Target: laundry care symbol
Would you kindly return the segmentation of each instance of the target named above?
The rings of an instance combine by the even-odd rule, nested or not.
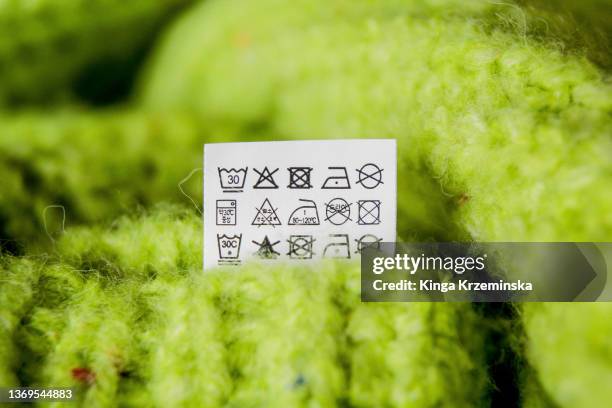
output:
[[[257,181],[253,187],[255,189],[277,189],[279,188],[274,179],[273,176],[279,169],[279,167],[272,171],[266,166],[261,172],[255,168],[252,170],[260,176]]]
[[[262,259],[275,259],[281,254],[275,250],[274,246],[281,242],[276,240],[274,243],[271,243],[267,235],[266,235],[262,241],[263,242],[258,242],[254,240],[252,242],[259,247],[255,254]]]
[[[237,206],[237,200],[216,200],[216,225],[221,226],[226,225],[236,226]]]
[[[326,179],[321,188],[324,189],[350,189],[350,182],[348,177],[348,173],[346,167],[328,167],[328,170],[331,170],[333,174]]]
[[[382,177],[382,173],[384,169],[382,169],[375,164],[370,163],[363,165],[360,169],[356,169],[358,175],[358,179],[357,184],[361,184],[364,188],[369,189],[373,189],[377,187],[381,184],[383,184]]]
[[[238,169],[234,168],[227,169],[218,167],[218,173],[221,187],[224,192],[242,192],[243,190],[247,172],[248,171],[248,167]]]
[[[361,253],[368,248],[372,248],[378,250],[381,248],[381,244],[382,238],[378,238],[377,236],[370,234],[364,234],[360,239],[355,239],[357,246],[355,253]]]
[[[331,234],[328,236],[334,240],[327,244],[324,249],[323,254],[323,258],[341,258],[350,259],[349,237],[348,234]]]
[[[289,175],[289,183],[288,188],[293,189],[308,189],[312,188],[311,179],[311,171],[314,169],[310,167],[288,167]]]
[[[299,201],[305,203],[305,204],[298,207],[292,212],[290,216],[288,221],[288,225],[319,225],[320,223],[317,207],[315,202],[311,200],[305,199],[299,199]]]
[[[380,214],[381,200],[359,200],[357,204],[358,204],[358,218],[357,223],[360,225],[375,225],[380,224]]]
[[[280,220],[276,213],[277,209],[272,206],[268,198],[266,198],[262,204],[257,210],[255,217],[252,222],[252,225],[259,226],[270,225],[272,226],[281,225]]]
[[[345,200],[341,198],[333,198],[330,202],[326,203],[326,216],[325,220],[335,225],[342,225],[347,222],[351,220],[350,215],[350,206],[352,205]]]
[[[242,234],[239,234],[231,236],[225,234],[221,235],[217,234],[218,247],[219,257],[219,264],[236,264],[240,262],[239,259],[242,236]]]
[[[313,244],[315,240],[312,235],[290,235],[288,242],[289,244],[289,251],[287,255],[292,259],[311,259],[313,256]]]

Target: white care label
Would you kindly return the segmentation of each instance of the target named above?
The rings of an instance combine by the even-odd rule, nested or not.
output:
[[[205,144],[204,149],[204,268],[228,265],[239,265],[248,260],[302,262],[324,258],[357,259],[363,247],[396,240],[396,200],[397,194],[396,143],[394,139],[353,139],[347,140],[287,141]]]

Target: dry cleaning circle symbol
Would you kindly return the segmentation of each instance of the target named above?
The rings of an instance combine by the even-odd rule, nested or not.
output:
[[[326,216],[325,220],[335,225],[342,225],[347,222],[351,220],[350,215],[350,204],[345,200],[341,198],[334,198],[328,203],[326,203]]]
[[[375,164],[369,163],[356,170],[359,176],[357,184],[361,184],[364,188],[369,189],[373,189],[377,187],[381,184],[383,184],[382,177],[382,173],[384,169],[380,168]]]

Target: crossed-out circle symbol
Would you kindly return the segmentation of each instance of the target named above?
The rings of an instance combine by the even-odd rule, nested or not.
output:
[[[360,238],[355,240],[357,243],[357,249],[354,253],[360,253],[367,248],[371,248],[380,249],[382,239],[374,235],[370,234],[365,234]]]
[[[380,168],[375,164],[371,163],[367,163],[357,170],[359,177],[357,184],[361,184],[364,188],[369,189],[373,189],[377,187],[381,184],[383,184],[382,177],[382,171],[385,170]]]
[[[325,220],[335,225],[342,225],[347,222],[351,220],[350,215],[350,204],[345,200],[341,198],[334,198],[328,203],[326,203],[326,216]]]

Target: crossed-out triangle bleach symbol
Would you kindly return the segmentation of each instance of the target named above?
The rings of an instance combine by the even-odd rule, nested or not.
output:
[[[281,225],[280,220],[276,213],[277,209],[273,207],[268,198],[266,198],[262,204],[257,210],[255,217],[252,222],[252,225],[260,226],[269,225],[273,226]]]

